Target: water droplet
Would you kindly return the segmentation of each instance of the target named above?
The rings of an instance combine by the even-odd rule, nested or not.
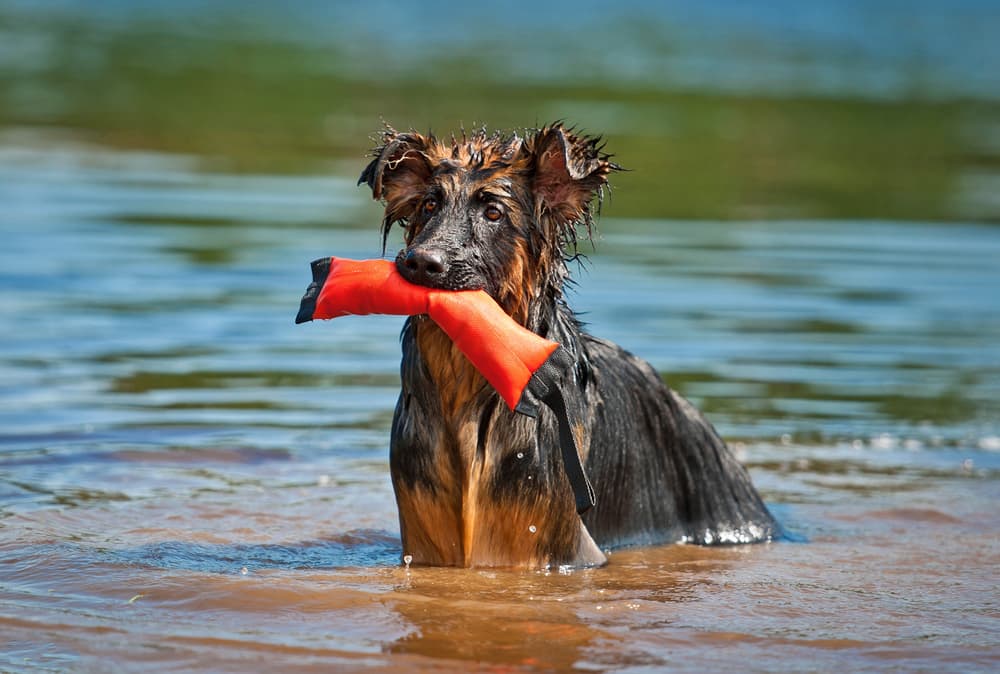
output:
[[[529,532],[534,533],[537,531],[537,527],[533,524],[528,527],[529,531]]]
[[[517,456],[518,459],[523,459],[524,457],[524,453],[522,452],[518,452],[516,456]]]
[[[243,566],[240,571],[240,574],[245,576],[249,574],[249,569],[245,566]]]
[[[407,554],[402,557],[406,570],[408,571],[412,562],[413,558],[412,555]]]

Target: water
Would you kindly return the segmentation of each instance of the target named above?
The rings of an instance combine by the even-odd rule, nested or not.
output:
[[[31,671],[611,671],[993,671],[1000,662],[1000,521],[996,516],[1000,485],[1000,230],[985,225],[855,221],[703,222],[615,219],[612,204],[571,299],[594,330],[643,355],[707,412],[749,468],[766,499],[796,541],[745,547],[668,546],[615,552],[604,569],[465,570],[404,567],[387,464],[388,429],[398,385],[399,317],[365,317],[294,326],[298,300],[309,280],[308,262],[321,255],[378,256],[377,212],[348,177],[243,176],[208,170],[190,157],[60,146],[45,149],[7,146],[0,155],[0,491],[0,670]]]
[[[301,0],[274,9],[226,0],[132,3],[0,1],[0,671],[436,671],[926,671],[996,671],[1000,666],[1000,228],[1000,107],[996,2],[733,2],[511,3],[505,10],[388,0],[347,6]],[[379,256],[378,210],[353,184],[380,117],[399,126],[444,131],[481,121],[507,128],[562,118],[605,136],[628,172],[620,175],[571,299],[593,329],[648,359],[715,422],[790,535],[788,541],[744,548],[674,546],[616,551],[605,569],[465,570],[411,567],[400,544],[387,463],[389,424],[398,389],[399,317],[365,317],[296,326],[292,322],[316,256]]]

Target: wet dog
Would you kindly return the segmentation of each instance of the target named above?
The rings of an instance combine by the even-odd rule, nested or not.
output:
[[[777,526],[744,470],[703,415],[667,386],[650,365],[612,343],[586,334],[565,301],[569,251],[575,250],[578,232],[591,233],[594,201],[601,198],[609,176],[618,169],[596,139],[556,124],[519,135],[479,132],[448,140],[387,128],[360,179],[384,205],[383,242],[396,224],[403,226],[405,246],[395,258],[399,272],[412,283],[448,290],[484,289],[521,325],[566,347],[574,361],[573,383],[564,394],[580,456],[596,492],[598,506],[579,516],[560,452],[556,417],[546,408],[534,419],[512,412],[447,336],[426,315],[409,318],[402,332],[401,392],[392,422],[390,467],[399,513],[403,551],[415,564],[469,566],[600,565],[606,561],[604,550],[625,546],[679,542],[718,544],[766,541],[777,535]]]

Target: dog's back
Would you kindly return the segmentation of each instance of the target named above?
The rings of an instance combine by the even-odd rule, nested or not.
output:
[[[777,527],[753,485],[745,468],[736,460],[708,421],[686,400],[667,387],[651,366],[614,344],[588,336],[582,340],[593,371],[594,384],[591,445],[586,461],[601,506],[586,513],[583,520],[594,539],[603,548],[679,541],[702,544],[759,542],[776,536]]]

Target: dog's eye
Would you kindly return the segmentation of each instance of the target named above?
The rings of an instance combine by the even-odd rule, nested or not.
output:
[[[485,217],[492,222],[496,222],[500,220],[503,216],[503,212],[497,207],[491,205],[486,208],[484,212]]]
[[[438,207],[438,203],[436,199],[430,198],[424,202],[423,206],[423,210],[425,214],[430,214],[434,212]]]

